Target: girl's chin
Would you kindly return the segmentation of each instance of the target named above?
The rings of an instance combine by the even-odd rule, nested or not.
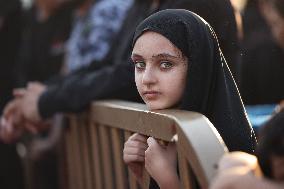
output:
[[[151,111],[156,110],[166,109],[169,107],[162,104],[153,104],[149,103],[147,104],[146,104],[148,109]]]
[[[168,103],[164,103],[160,102],[160,103],[159,103],[150,102],[146,103],[146,105],[149,111],[159,110],[166,109],[179,109],[180,104],[178,103],[174,104]]]

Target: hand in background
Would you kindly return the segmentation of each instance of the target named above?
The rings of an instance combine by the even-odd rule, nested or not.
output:
[[[41,131],[47,129],[51,126],[50,125],[49,121],[42,121],[34,123],[29,121],[30,120],[25,119],[24,115],[22,112],[22,100],[18,98],[17,98],[10,102],[9,102],[5,108],[3,116],[1,117],[0,126],[0,140],[1,140],[5,143],[12,143],[17,141],[22,135],[25,131],[27,131],[33,134],[36,134]]]
[[[2,118],[1,116],[0,131],[0,137],[2,141],[6,143],[10,143],[14,142],[20,137],[23,132],[24,128],[23,124],[24,122],[24,118],[20,108],[21,106],[21,100],[20,98],[16,98],[8,103],[5,108],[3,114]]]
[[[134,174],[138,180],[139,181],[142,177],[144,166],[145,156],[145,152],[148,147],[147,142],[147,138],[144,136],[137,133],[136,133],[129,137],[129,139],[124,143],[123,158],[124,162],[127,164],[130,169]]]
[[[260,169],[255,156],[242,152],[233,152],[224,155],[221,159],[219,163],[218,172],[217,176],[214,179],[210,186],[210,189],[241,189],[245,188],[254,189],[254,188],[261,189],[278,189],[283,188],[283,183],[278,183],[274,181],[264,178],[261,174]]]
[[[45,91],[46,87],[45,85],[36,82],[33,82],[29,83],[24,95],[22,97],[22,102],[21,111],[23,114],[24,118],[30,122],[35,124],[42,121],[42,120],[39,113],[38,106],[38,101],[41,94]]]
[[[10,120],[7,120],[3,117],[1,117],[0,120],[0,137],[1,141],[8,144],[11,143],[16,142],[21,136],[23,132],[23,128],[21,127],[14,127]]]
[[[219,172],[223,172],[222,171],[240,167],[244,167],[244,168],[248,169],[254,173],[261,174],[260,171],[258,164],[258,160],[257,159],[254,155],[248,154],[244,152],[232,152],[228,154],[226,154],[224,155],[219,162],[218,169]]]
[[[3,117],[1,118],[0,131],[0,137],[4,143],[8,143],[15,142],[22,134],[26,130],[34,134],[35,134],[50,127],[50,125],[46,122],[41,121],[39,114],[37,105],[39,96],[42,94],[46,87],[42,84],[33,82],[34,83],[30,83],[26,89],[20,88],[22,89],[16,89],[13,91],[15,98],[6,105],[3,112]]]
[[[31,123],[36,123],[41,121],[41,119],[39,113],[37,103],[38,105],[38,100],[41,94],[45,91],[46,87],[46,86],[37,82],[31,82],[26,89],[20,88],[22,89],[15,89],[13,92],[15,99],[8,103],[5,108],[4,111],[4,116],[7,120],[11,117],[13,117],[16,119],[12,122],[15,123],[20,120],[19,118],[24,119]]]

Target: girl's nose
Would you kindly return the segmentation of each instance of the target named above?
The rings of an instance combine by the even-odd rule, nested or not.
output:
[[[145,69],[144,74],[143,72],[142,82],[144,85],[148,85],[155,84],[157,81],[157,77],[155,72],[151,67],[150,69],[149,67]]]

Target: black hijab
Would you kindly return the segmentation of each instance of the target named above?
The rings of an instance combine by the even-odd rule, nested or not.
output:
[[[169,9],[158,12],[152,15],[139,24],[134,35],[133,46],[138,38],[146,31],[151,31],[159,33],[171,41],[188,59],[189,65],[186,88],[181,103],[181,109],[186,110],[199,112],[209,118],[222,137],[230,151],[240,150],[251,153],[254,151],[256,143],[255,135],[249,123],[236,85],[218,44],[217,38],[213,30],[207,22],[197,15],[189,11],[180,9]]]

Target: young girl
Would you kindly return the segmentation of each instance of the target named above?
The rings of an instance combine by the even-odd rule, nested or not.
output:
[[[173,9],[158,12],[146,19],[137,27],[134,38],[133,43],[132,59],[135,65],[135,81],[139,93],[149,109],[154,110],[170,108],[176,108],[199,112],[208,117],[223,138],[227,146],[230,151],[239,150],[253,153],[255,146],[255,139],[253,131],[247,120],[243,105],[236,86],[218,44],[216,36],[212,28],[200,17],[190,11]],[[152,177],[156,180],[160,188],[179,188],[179,182],[176,170],[176,156],[174,144],[170,144],[166,147],[160,146],[154,138],[145,136],[135,133],[126,141],[124,151],[124,160],[139,180],[141,177],[143,165]]]

